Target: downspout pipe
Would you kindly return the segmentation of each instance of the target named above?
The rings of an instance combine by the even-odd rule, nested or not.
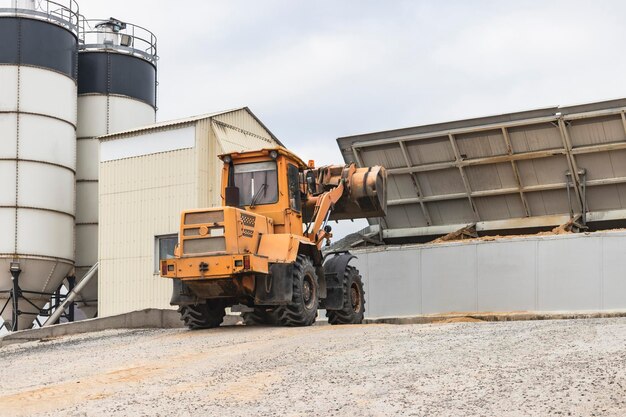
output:
[[[64,312],[67,306],[75,300],[78,295],[82,290],[95,275],[98,270],[99,263],[97,261],[90,269],[77,285],[68,293],[65,299],[57,309],[51,314],[42,327],[46,327],[51,325],[55,323],[61,316]]]

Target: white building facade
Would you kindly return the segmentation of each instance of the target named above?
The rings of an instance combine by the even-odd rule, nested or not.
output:
[[[164,123],[100,137],[99,240],[98,257],[99,261],[98,304],[98,316],[107,316],[147,308],[169,308],[172,282],[159,276],[157,259],[171,254],[176,243],[181,211],[186,209],[217,206],[221,204],[221,162],[217,155],[230,152],[274,147],[281,144],[247,107],[233,110]]]

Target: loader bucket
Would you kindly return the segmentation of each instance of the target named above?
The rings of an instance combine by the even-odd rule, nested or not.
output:
[[[358,168],[351,178],[349,184],[346,197],[336,204],[330,216],[330,220],[354,219],[363,218],[384,217],[386,214],[387,203],[386,172],[384,167],[380,166],[365,168]]]

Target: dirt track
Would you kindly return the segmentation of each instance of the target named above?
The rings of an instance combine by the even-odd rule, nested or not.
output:
[[[626,411],[626,318],[591,320],[410,325],[316,326],[308,328],[254,328],[239,326],[194,332],[183,330],[144,330],[110,331],[0,348],[0,416],[51,415],[93,416],[298,415],[367,416],[371,415],[514,416],[542,415],[624,416]]]

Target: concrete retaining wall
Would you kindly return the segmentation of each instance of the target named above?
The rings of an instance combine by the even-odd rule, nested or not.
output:
[[[362,272],[366,292],[366,318],[413,316],[457,312],[566,311],[607,311],[626,310],[626,231],[577,234],[505,238],[489,241],[480,240],[440,244],[380,247],[353,251],[359,258],[351,262]]]
[[[113,316],[83,320],[75,322],[59,324],[41,328],[25,330],[7,334],[0,339],[0,347],[5,345],[49,338],[58,337],[66,335],[78,334],[113,329],[152,328],[173,328],[184,327],[176,310],[154,309],[146,309]]]

